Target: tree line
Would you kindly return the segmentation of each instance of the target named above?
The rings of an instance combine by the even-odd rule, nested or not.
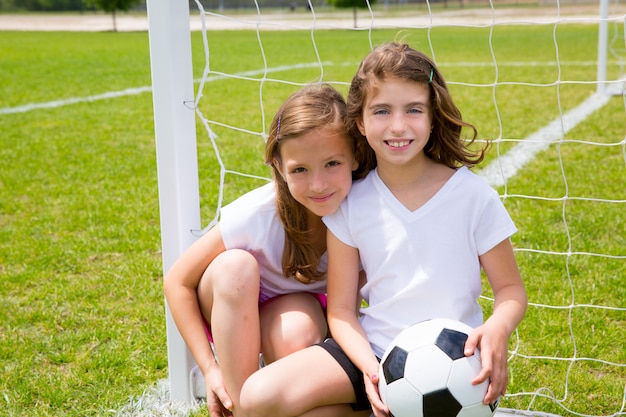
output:
[[[54,12],[73,11],[83,12],[100,10],[112,15],[114,32],[117,30],[116,13],[120,11],[125,12],[131,10],[146,10],[146,0],[0,0],[0,12]],[[327,5],[342,8],[353,8],[354,27],[357,27],[357,8],[367,8],[367,0],[257,0],[259,6],[274,7],[285,7],[293,10],[300,6],[308,8]],[[253,0],[201,0],[205,9],[213,6],[218,9],[225,8],[236,8],[255,7]],[[191,7],[196,8],[195,0],[188,0]],[[369,0],[370,5],[376,3],[376,0]]]
[[[94,11],[101,10],[110,13],[116,10],[123,11],[128,11],[132,9],[145,10],[146,6],[146,0],[0,0],[0,11],[11,12],[40,12],[55,11],[59,12],[66,11]]]
[[[58,12],[69,11],[92,11],[103,10],[109,12],[116,10],[122,11],[135,10],[146,10],[146,0],[0,0],[0,12],[39,12],[54,11]],[[363,8],[367,6],[366,0],[257,0],[259,7],[266,7],[292,9],[292,8],[303,9],[309,8],[309,2],[315,7],[335,6],[340,7],[354,7]],[[226,8],[227,9],[256,8],[254,0],[200,0],[206,10]],[[426,0],[393,0],[394,2],[411,3]],[[191,10],[196,8],[195,0],[188,0]],[[374,4],[376,0],[370,0],[370,4]]]

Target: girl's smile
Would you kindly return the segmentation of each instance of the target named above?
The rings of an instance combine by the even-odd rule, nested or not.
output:
[[[388,140],[384,142],[390,147],[393,148],[398,149],[402,148],[403,149],[409,146],[413,141],[411,140]]]

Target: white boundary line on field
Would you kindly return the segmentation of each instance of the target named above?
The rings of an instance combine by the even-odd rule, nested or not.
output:
[[[30,103],[13,107],[6,107],[0,108],[0,115],[23,113],[41,109],[45,109],[56,108],[79,103],[92,102],[109,99],[152,92],[152,86],[144,86],[82,97],[77,97],[38,103]],[[235,77],[242,77],[286,71],[293,69],[338,65],[328,62],[312,62],[310,63],[275,67],[271,68],[247,71],[234,74]],[[568,62],[562,61],[558,63],[554,62],[497,62],[498,66],[522,67],[547,66],[565,65],[580,66],[592,66],[597,64],[592,61],[574,61]],[[491,62],[470,62],[448,63],[443,62],[439,64],[442,67],[490,67],[495,65]],[[229,78],[225,75],[218,75],[205,78],[205,82],[211,82],[227,78]],[[352,65],[356,68],[358,65],[358,61],[353,63],[343,63],[342,66]],[[201,80],[194,80],[197,83]]]
[[[65,99],[39,103],[31,103],[24,105],[13,107],[0,108],[0,115],[9,114],[23,113],[35,110],[61,107],[78,103],[89,102],[115,98],[132,95],[136,95],[152,91],[152,87],[148,86],[147,87],[131,88],[119,91],[109,92],[97,95]]]
[[[558,141],[579,123],[595,111],[601,108],[610,100],[610,96],[602,94],[595,93],[578,106],[554,120],[547,125],[523,140],[483,169],[476,173],[486,179],[491,186],[495,187],[502,186],[524,166],[533,160],[536,154],[547,149],[554,143]]]
[[[147,389],[139,396],[131,398],[128,403],[118,410],[108,410],[111,414],[117,417],[185,417],[197,409],[204,404],[199,402],[194,404],[180,401],[170,401],[170,394],[169,381],[167,378],[157,381],[155,385]]]
[[[56,108],[74,104],[110,99],[133,95],[138,95],[144,93],[152,92],[152,86],[142,86],[144,87],[131,88],[118,91],[113,91],[91,96],[69,98],[65,99],[39,103],[31,103],[19,106],[0,108],[0,115],[9,114],[23,113],[35,110],[43,109]],[[313,67],[324,65],[332,65],[329,63],[325,63],[315,62],[313,63],[274,67],[260,70],[254,70],[234,74],[235,77],[242,77],[285,71],[293,69]],[[229,78],[225,75],[218,75],[205,78],[209,82]],[[199,79],[193,82],[198,83]]]

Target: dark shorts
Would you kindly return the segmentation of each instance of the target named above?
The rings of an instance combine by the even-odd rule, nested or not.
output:
[[[348,357],[343,350],[331,337],[322,342],[317,345],[323,348],[337,361],[347,374],[351,382],[356,398],[356,402],[351,404],[353,411],[360,411],[367,410],[371,408],[365,389],[363,373],[354,364]]]

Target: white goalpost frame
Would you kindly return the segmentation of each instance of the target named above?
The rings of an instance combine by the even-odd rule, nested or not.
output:
[[[174,262],[197,237],[191,231],[201,229],[197,155],[194,86],[191,52],[190,12],[188,2],[179,0],[147,0],[155,132],[156,142],[163,269],[164,275]],[[177,329],[165,301],[170,401],[196,402],[197,384],[204,385],[204,381],[197,381],[203,377],[192,371],[196,364]],[[610,94],[607,84],[608,12],[609,0],[600,0],[600,6],[597,69],[597,94]]]
[[[608,44],[608,6],[609,0],[600,0],[600,17],[598,38],[597,79],[598,83],[597,88],[597,93],[602,94],[606,94],[608,88],[606,84],[607,78],[606,74],[607,68]]]
[[[147,0],[155,132],[156,141],[163,270],[165,274],[174,262],[196,239],[191,230],[200,230],[200,212],[194,103],[194,90],[191,53],[189,2],[178,0]],[[195,362],[178,331],[165,300],[170,396],[172,401],[195,402],[190,380],[190,370],[195,366]]]

